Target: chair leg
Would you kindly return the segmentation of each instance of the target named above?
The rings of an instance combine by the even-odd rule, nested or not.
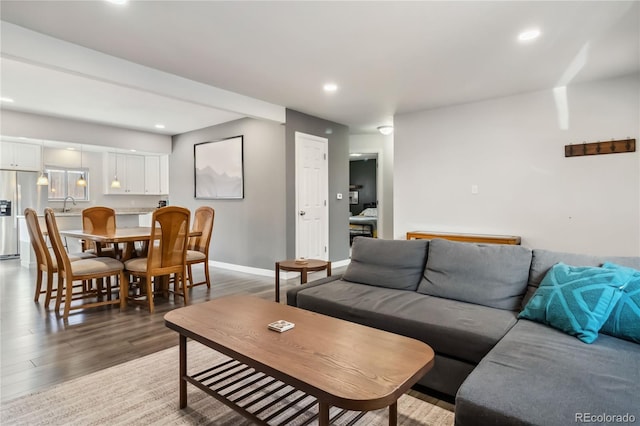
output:
[[[41,293],[42,284],[43,276],[42,270],[38,267],[37,271],[36,282],[36,286],[34,300],[35,302],[39,302],[39,297]]]
[[[147,276],[145,280],[146,282],[146,286],[147,298],[149,306],[149,311],[150,313],[154,313],[154,304],[153,283],[153,277],[149,276]]]
[[[188,280],[188,287],[193,287],[194,285],[193,275],[192,272],[192,268],[191,264],[188,264],[187,266]]]
[[[53,273],[50,269],[47,272],[47,289],[45,301],[45,306],[47,306],[48,307],[52,297],[53,287]]]
[[[120,309],[121,311],[126,308],[128,292],[129,284],[128,275],[123,271],[120,272],[120,291],[119,295],[120,299]]]
[[[55,308],[57,310],[55,311],[59,313],[61,302],[63,291],[63,284],[64,279],[62,275],[58,271],[58,287],[56,297],[56,303]]]
[[[185,267],[180,275],[184,300],[185,306],[188,305],[188,301],[187,280],[187,272]]]
[[[66,281],[66,285],[65,304],[63,318],[68,318],[71,306],[71,303],[73,295],[73,280],[71,279],[67,279]]]
[[[209,266],[208,261],[203,262],[205,277],[207,288],[211,288],[210,279]]]

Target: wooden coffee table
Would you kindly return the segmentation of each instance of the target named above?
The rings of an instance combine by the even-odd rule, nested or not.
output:
[[[344,412],[337,413],[331,420],[329,414],[330,405],[347,410],[364,412],[389,407],[389,425],[397,425],[397,399],[431,369],[434,362],[434,352],[429,346],[420,341],[293,307],[248,296],[231,296],[174,310],[165,315],[165,325],[179,333],[180,385],[179,407],[184,409],[187,404],[187,381],[258,424],[268,424],[274,416],[264,418],[250,406],[235,403],[245,399],[235,393],[233,398],[225,397],[216,384],[227,378],[230,367],[225,367],[230,361],[191,375],[187,375],[187,337],[195,340],[232,358],[236,363],[269,379],[295,388],[313,401],[282,422],[286,424],[318,404],[319,425],[327,425]],[[280,333],[269,330],[266,324],[281,319],[296,323],[293,329]],[[286,407],[301,403],[298,398]],[[250,385],[241,392],[253,392]]]

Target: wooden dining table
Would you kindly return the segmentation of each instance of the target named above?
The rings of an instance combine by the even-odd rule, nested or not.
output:
[[[116,245],[121,243],[125,244],[120,259],[124,261],[134,257],[135,249],[134,242],[142,242],[146,244],[151,238],[151,227],[123,227],[121,228],[116,228],[115,232],[103,234],[92,233],[81,230],[59,230],[61,235],[67,237],[93,241],[97,243],[98,256],[102,245],[111,243]],[[201,231],[189,231],[189,237],[193,237],[202,235]]]

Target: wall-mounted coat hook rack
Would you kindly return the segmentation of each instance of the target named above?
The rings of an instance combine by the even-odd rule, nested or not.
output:
[[[634,152],[636,151],[636,139],[629,139],[621,140],[601,141],[589,143],[575,144],[565,145],[565,157],[571,157],[591,155],[597,155],[617,153]]]

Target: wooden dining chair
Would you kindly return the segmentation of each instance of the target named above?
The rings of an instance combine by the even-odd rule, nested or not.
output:
[[[45,294],[45,306],[49,305],[50,301],[57,289],[53,284],[53,275],[58,272],[57,262],[55,256],[48,247],[40,226],[36,211],[30,208],[26,208],[24,212],[25,219],[30,239],[36,258],[36,284],[34,301],[39,303],[39,298],[41,294]],[[68,256],[71,262],[83,259],[96,257],[90,253],[70,253]],[[47,277],[46,289],[42,290],[43,278],[44,273]]]
[[[96,206],[87,208],[82,210],[82,217],[83,231],[88,233],[106,235],[112,234],[116,229],[116,219],[115,210],[108,207]],[[103,246],[98,243],[89,241],[87,242],[83,241],[83,251],[94,253],[98,256],[102,256],[117,257],[118,253],[116,245],[112,244],[108,246]]]
[[[189,238],[188,248],[186,257],[189,288],[196,286],[206,284],[210,289],[209,258],[209,249],[214,222],[215,210],[207,206],[201,206],[195,212],[192,230],[202,234],[199,236],[193,236]],[[204,263],[204,268],[205,280],[197,283],[193,282],[192,264]]]
[[[157,281],[156,286],[159,291],[162,283],[169,286],[169,276],[174,273],[174,294],[184,296],[184,304],[188,305],[188,297],[186,283],[186,256],[189,232],[190,214],[188,209],[176,206],[169,206],[155,210],[152,215],[151,234],[148,246],[147,257],[130,259],[125,262],[126,276],[131,275],[140,279],[144,289],[144,294],[135,294],[129,299],[137,302],[146,298],[150,313],[154,313],[154,278],[167,277]]]
[[[56,311],[59,312],[63,294],[65,300],[63,318],[68,318],[70,310],[81,309],[100,306],[120,304],[122,310],[126,305],[126,298],[127,290],[123,263],[111,257],[95,257],[71,262],[67,253],[64,249],[53,209],[45,208],[45,222],[58,266],[58,288],[56,298]],[[118,299],[113,299],[109,285],[106,292],[106,301],[101,288],[92,286],[73,286],[74,281],[86,281],[91,282],[95,279],[107,278],[112,276],[116,277],[120,284],[119,295]],[[83,300],[94,297],[96,300],[71,306],[73,300]]]

